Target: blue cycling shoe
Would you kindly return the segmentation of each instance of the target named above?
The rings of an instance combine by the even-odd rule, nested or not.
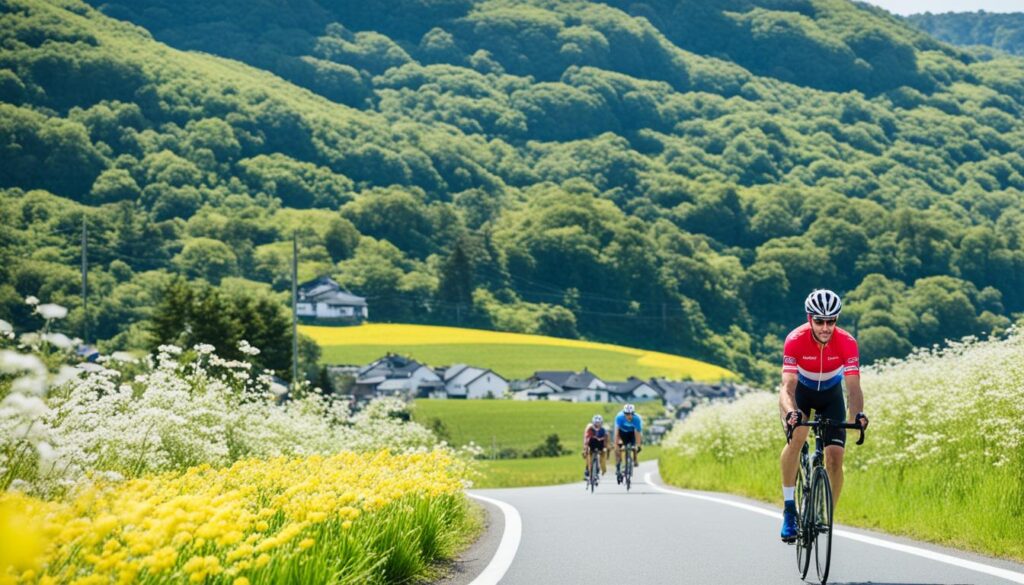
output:
[[[785,507],[782,511],[782,531],[780,535],[782,537],[782,541],[791,544],[797,541],[797,504],[792,500],[785,501]]]
[[[790,543],[795,542],[797,535],[797,510],[793,501],[786,501],[783,516],[783,522],[780,535],[783,542]]]

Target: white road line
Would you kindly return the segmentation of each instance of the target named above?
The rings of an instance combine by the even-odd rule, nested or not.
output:
[[[843,530],[837,529],[832,533],[837,536],[925,558],[998,577],[1016,583],[1024,584],[1024,573],[1017,572],[924,549]],[[709,501],[754,512],[777,519],[782,519],[781,513],[743,503],[700,494],[696,494],[667,489],[655,484],[651,479],[651,473],[647,472],[644,477],[647,484],[654,489],[667,494],[696,499]]]
[[[513,561],[520,543],[522,530],[521,518],[516,508],[505,502],[486,497],[473,494],[466,494],[471,497],[498,507],[504,515],[504,530],[499,546],[487,567],[469,585],[495,585],[501,580]]]

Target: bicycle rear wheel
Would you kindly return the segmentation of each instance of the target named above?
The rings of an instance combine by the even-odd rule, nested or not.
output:
[[[831,487],[827,473],[824,468],[818,468],[815,473],[814,480],[812,484],[814,518],[813,533],[817,574],[822,585],[826,585],[830,567],[833,516]]]
[[[798,529],[796,543],[797,566],[801,579],[805,578],[809,569],[810,557],[812,542],[809,527],[808,517],[810,513],[810,505],[812,498],[810,487],[805,471],[807,453],[802,453],[798,467],[795,496],[798,517],[797,521]]]

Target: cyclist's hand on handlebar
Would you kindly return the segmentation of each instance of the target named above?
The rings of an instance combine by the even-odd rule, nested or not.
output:
[[[802,418],[802,414],[799,410],[795,410],[787,413],[785,420],[787,427],[791,429],[801,422]]]
[[[857,414],[855,418],[855,422],[859,423],[862,429],[866,429],[869,423],[868,417],[862,412]]]

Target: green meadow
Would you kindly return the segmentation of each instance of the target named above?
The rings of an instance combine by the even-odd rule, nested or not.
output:
[[[427,400],[415,400],[412,411],[413,420],[436,430],[436,419],[443,424],[445,438],[453,445],[460,446],[473,442],[482,447],[488,457],[504,448],[528,450],[540,445],[550,434],[557,434],[563,447],[578,455],[581,447],[583,431],[594,414],[602,414],[610,426],[612,417],[620,411],[622,404],[592,403],[573,403],[549,401],[482,400]],[[660,415],[663,410],[660,403],[638,404],[639,411],[646,421]]]

